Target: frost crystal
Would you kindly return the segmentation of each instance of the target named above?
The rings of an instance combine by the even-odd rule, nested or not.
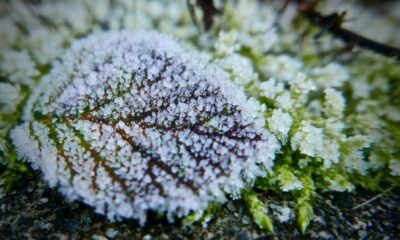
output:
[[[324,67],[318,67],[314,68],[311,72],[311,75],[319,86],[326,88],[333,87],[339,87],[343,85],[343,83],[349,79],[349,74],[346,68],[336,63],[331,63]]]
[[[289,114],[285,112],[281,109],[274,109],[272,113],[272,115],[268,120],[269,127],[272,133],[273,133],[277,136],[280,141],[285,142],[286,142],[288,135],[288,133],[290,129],[293,122],[293,118]]]
[[[53,70],[44,77],[29,99],[24,115],[25,123],[15,128],[11,134],[18,156],[32,163],[32,167],[40,169],[51,186],[60,186],[61,191],[71,199],[79,199],[96,208],[97,212],[105,214],[110,218],[135,218],[144,224],[147,210],[166,212],[170,220],[175,216],[183,216],[192,211],[203,211],[211,201],[223,202],[226,193],[237,198],[242,189],[251,185],[255,177],[263,175],[271,168],[274,155],[279,146],[275,137],[266,131],[257,111],[258,105],[246,98],[242,89],[229,80],[229,76],[219,68],[197,59],[182,50],[177,42],[167,36],[152,32],[135,32],[124,31],[94,34],[82,40],[76,41],[60,60],[53,62]]]
[[[7,83],[0,83],[0,111],[3,113],[11,113],[15,111],[18,103],[21,99],[22,98],[19,93],[20,92],[20,88],[19,86],[15,86],[11,84]]]
[[[391,174],[394,176],[400,176],[400,161],[397,159],[392,159],[389,164],[389,168],[391,169]]]

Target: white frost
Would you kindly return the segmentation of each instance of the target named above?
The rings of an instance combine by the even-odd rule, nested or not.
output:
[[[181,49],[178,42],[167,36],[155,32],[135,31],[97,33],[75,42],[60,60],[54,62],[51,72],[45,76],[28,101],[24,116],[26,123],[15,128],[11,135],[19,156],[40,169],[51,186],[58,184],[63,193],[70,199],[80,199],[111,219],[128,218],[138,219],[142,225],[145,221],[147,210],[165,212],[170,221],[194,211],[203,211],[211,201],[223,202],[227,193],[234,198],[239,197],[242,189],[251,185],[256,177],[265,175],[272,167],[274,155],[280,146],[275,137],[264,129],[265,107],[254,99],[247,99],[242,88],[231,81],[228,74],[216,66],[210,64]]]

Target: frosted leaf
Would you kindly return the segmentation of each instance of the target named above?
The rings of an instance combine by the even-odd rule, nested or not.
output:
[[[78,199],[95,207],[97,212],[105,214],[110,218],[134,218],[140,220],[141,224],[145,223],[147,209],[165,213],[172,222],[174,216],[183,216],[192,211],[203,211],[211,201],[223,202],[227,193],[235,198],[240,196],[241,189],[250,186],[255,178],[266,174],[272,164],[273,157],[279,146],[275,137],[266,131],[257,111],[257,105],[247,99],[242,89],[233,83],[225,72],[181,50],[178,43],[169,37],[155,32],[140,31],[136,32],[123,31],[94,34],[82,40],[76,41],[60,60],[53,63],[53,70],[45,76],[28,101],[24,115],[25,123],[14,129],[11,134],[18,156],[32,163],[32,167],[40,169],[51,186],[58,185],[63,193],[70,199]]]

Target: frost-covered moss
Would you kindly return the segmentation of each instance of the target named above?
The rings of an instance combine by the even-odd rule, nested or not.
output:
[[[110,1],[45,1],[27,6],[20,1],[11,1],[0,21],[0,73],[2,86],[0,100],[1,156],[10,168],[19,169],[16,159],[16,153],[10,141],[10,130],[23,120],[22,113],[28,98],[38,85],[42,84],[49,71],[57,70],[57,61],[74,41],[100,31],[136,30],[140,29],[155,30],[173,35],[180,40],[185,51],[194,52],[199,61],[214,64],[225,71],[230,79],[245,90],[249,111],[257,113],[258,124],[265,124],[265,128],[276,136],[280,142],[281,150],[275,159],[275,165],[270,175],[257,181],[257,188],[291,196],[297,201],[296,212],[300,228],[305,230],[312,216],[312,205],[315,194],[324,191],[353,191],[356,185],[380,191],[399,182],[400,128],[400,67],[398,62],[363,49],[357,49],[351,54],[343,54],[344,44],[326,33],[317,39],[312,37],[320,31],[289,9],[287,14],[282,20],[279,28],[274,25],[277,11],[270,2],[248,1],[225,1],[221,14],[215,17],[213,28],[207,32],[193,23],[185,1],[135,1],[124,0]],[[346,27],[366,33],[370,37],[377,36],[391,44],[399,41],[395,31],[382,31],[396,27],[391,16],[375,22],[381,27],[372,27],[361,16],[357,23],[346,22]],[[357,19],[361,11],[367,19],[376,19],[377,12],[368,10],[356,1],[349,1],[344,8]],[[326,11],[332,11],[335,1],[324,1],[321,6]],[[202,10],[195,8],[196,22],[201,23]],[[43,111],[42,106],[36,106],[36,110]]]

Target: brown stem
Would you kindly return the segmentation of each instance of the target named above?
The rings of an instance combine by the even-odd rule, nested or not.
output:
[[[312,4],[307,3],[302,0],[294,0],[298,5],[299,10],[309,21],[318,26],[324,31],[330,32],[333,35],[348,44],[358,46],[363,48],[368,49],[377,53],[400,60],[400,49],[398,48],[383,44],[346,29],[342,28],[342,24],[344,16],[344,14],[340,14],[336,13],[324,16],[315,9]]]
[[[198,7],[199,5],[203,12],[203,20],[205,28],[206,31],[210,30],[214,22],[213,17],[218,14],[221,13],[221,10],[217,9],[214,5],[214,4],[213,0],[197,0]]]

